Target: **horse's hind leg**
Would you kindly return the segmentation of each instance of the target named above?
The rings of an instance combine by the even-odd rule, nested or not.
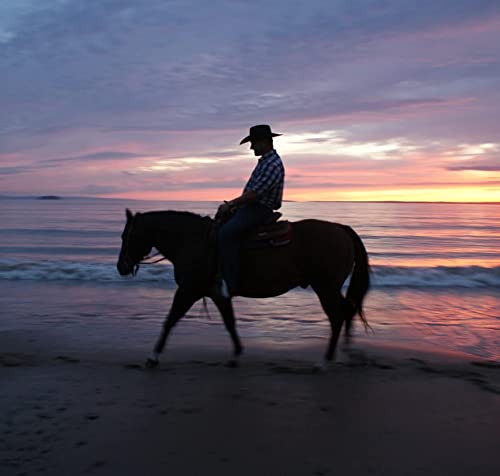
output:
[[[342,326],[346,318],[344,306],[345,298],[341,295],[340,291],[332,291],[331,288],[317,287],[313,286],[320,300],[322,306],[329,319],[331,326],[331,334],[325,357],[325,361],[331,361],[334,357],[337,344]]]
[[[237,357],[242,354],[243,348],[241,342],[236,330],[236,325],[233,307],[230,299],[226,299],[219,296],[212,296],[212,298],[223,318],[224,324],[230,335],[233,343],[234,352],[234,356]]]
[[[146,366],[150,368],[154,367],[158,364],[159,358],[159,354],[163,351],[168,335],[180,318],[186,314],[191,307],[200,297],[189,291],[182,288],[178,288],[175,294],[172,305],[166,320],[163,325],[162,331],[154,348],[153,354],[146,362]]]
[[[345,319],[345,343],[348,344],[351,342],[351,335],[353,319],[356,313],[355,307],[351,302],[344,298],[343,298],[340,305],[342,306],[343,312]]]

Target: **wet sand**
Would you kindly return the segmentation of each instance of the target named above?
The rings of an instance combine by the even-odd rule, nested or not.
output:
[[[339,474],[372,475],[500,475],[498,448],[500,437],[500,363],[474,359],[469,356],[430,353],[422,351],[369,346],[361,342],[339,353],[338,362],[325,372],[315,370],[313,354],[292,349],[273,351],[250,348],[238,368],[226,367],[226,349],[177,347],[168,350],[160,367],[154,371],[141,368],[144,355],[136,350],[65,346],[45,334],[16,331],[0,332],[0,467],[2,476],[39,474],[52,475],[118,475],[159,474],[182,475],[330,475]]]

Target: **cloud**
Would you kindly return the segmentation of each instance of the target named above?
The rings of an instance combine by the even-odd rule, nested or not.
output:
[[[21,174],[32,171],[34,167],[26,166],[8,166],[6,167],[0,167],[0,176],[5,175],[14,175]]]
[[[41,162],[44,164],[62,164],[70,162],[84,162],[82,163],[91,162],[98,162],[114,160],[145,158],[143,154],[139,154],[126,152],[114,151],[104,151],[95,153],[70,157],[66,157],[50,159],[45,159]]]
[[[452,171],[477,171],[496,172],[500,172],[500,156],[487,159],[482,158],[463,161],[456,164],[448,165],[445,169]]]
[[[385,2],[377,9],[361,8],[359,3],[317,1],[306,8],[297,2],[290,13],[284,13],[279,1],[266,8],[273,19],[273,10],[280,11],[281,21],[248,22],[261,8],[258,2],[247,5],[233,2],[219,2],[209,7],[196,2],[175,2],[151,1],[143,5],[130,1],[90,1],[84,5],[77,1],[53,2],[52,7],[21,16],[16,29],[16,38],[3,47],[1,64],[16,74],[1,96],[2,103],[16,123],[21,117],[26,132],[82,127],[117,127],[148,130],[189,129],[239,124],[247,127],[256,116],[285,121],[300,117],[328,117],[414,106],[420,102],[435,104],[448,99],[439,96],[445,90],[433,91],[439,95],[395,101],[376,97],[402,80],[427,78],[429,68],[422,64],[418,70],[412,63],[402,62],[403,50],[392,57],[393,67],[381,56],[374,56],[378,47],[384,47],[391,36],[438,29],[451,22],[473,24],[500,10],[491,2],[484,3],[480,9],[459,1],[452,7],[425,2],[426,6],[416,10],[400,2]],[[217,29],[209,18],[217,18]],[[19,112],[20,97],[25,105]],[[0,122],[0,131],[7,126]]]

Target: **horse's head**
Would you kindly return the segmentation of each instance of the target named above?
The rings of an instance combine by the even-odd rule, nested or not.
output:
[[[118,272],[123,276],[136,273],[140,261],[149,254],[152,248],[152,244],[149,237],[147,237],[144,227],[144,217],[139,213],[133,215],[131,211],[127,208],[126,213],[127,220],[122,235],[122,244],[117,265]]]

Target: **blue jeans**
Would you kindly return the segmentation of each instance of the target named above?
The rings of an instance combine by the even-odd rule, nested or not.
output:
[[[257,202],[240,207],[231,218],[221,226],[218,232],[218,239],[217,244],[219,260],[221,261],[222,268],[222,275],[231,293],[235,290],[238,282],[241,244],[243,240],[249,233],[249,231],[265,223],[270,220],[273,213],[273,210]]]

